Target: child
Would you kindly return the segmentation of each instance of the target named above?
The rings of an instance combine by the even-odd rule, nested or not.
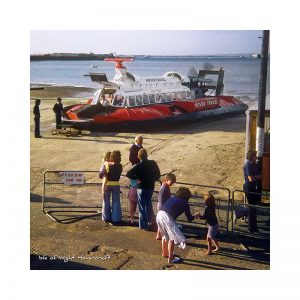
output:
[[[129,208],[130,216],[130,220],[129,220],[131,225],[135,224],[134,223],[134,217],[136,210],[138,198],[137,200],[137,190],[136,186],[137,184],[137,180],[133,179],[132,179],[130,181],[130,187],[128,192]]]
[[[157,211],[159,211],[164,203],[171,197],[170,187],[176,182],[176,177],[173,173],[169,173],[165,176],[163,184],[161,186],[158,197]],[[162,238],[162,237],[160,232],[158,228],[157,231],[156,240],[161,240]]]
[[[188,202],[189,199],[192,195],[189,189],[185,187],[179,187],[174,197],[172,197],[166,201],[158,212],[156,217],[156,221],[160,232],[162,236],[162,256],[168,258],[168,263],[178,263],[181,259],[173,255],[175,243],[179,245],[183,250],[186,245],[186,239],[178,227],[176,221],[177,217],[184,213],[185,213],[187,218],[190,222],[194,220],[195,216],[191,215],[190,208]]]
[[[101,166],[99,172],[99,178],[102,179],[102,196],[104,196],[104,191],[106,184],[107,180],[107,176],[105,176],[108,170],[108,166],[110,161],[111,152],[109,151],[103,154],[103,156]]]
[[[212,252],[217,252],[219,249],[219,245],[215,237],[218,231],[218,223],[215,211],[215,200],[212,194],[206,194],[204,197],[206,207],[203,215],[201,217],[200,212],[195,215],[195,217],[206,220],[206,224],[208,225],[207,240],[208,245],[208,249],[206,252],[207,256],[212,254]],[[214,243],[216,248],[212,251],[212,242]]]

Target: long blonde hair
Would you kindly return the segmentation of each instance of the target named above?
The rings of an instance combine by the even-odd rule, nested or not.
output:
[[[105,152],[102,157],[102,163],[106,162],[104,161],[109,162],[111,157],[111,152],[109,151],[107,152]]]

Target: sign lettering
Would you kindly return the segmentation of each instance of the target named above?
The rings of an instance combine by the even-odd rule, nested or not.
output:
[[[84,184],[85,181],[83,172],[64,172],[63,175],[64,184],[67,185],[80,184]]]
[[[195,102],[195,107],[196,109],[200,109],[200,110],[202,109],[215,108],[219,106],[219,100],[217,99],[208,99],[206,100],[207,99]]]

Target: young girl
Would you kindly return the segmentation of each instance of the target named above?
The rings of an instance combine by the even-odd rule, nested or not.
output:
[[[137,182],[135,179],[131,179],[130,182],[130,187],[128,192],[129,208],[130,216],[130,220],[129,220],[131,225],[135,224],[134,223],[134,216],[136,211],[137,205],[137,187],[136,189]]]
[[[103,154],[101,166],[99,172],[99,178],[102,179],[102,196],[104,196],[104,191],[106,184],[107,180],[107,176],[105,176],[108,170],[108,168],[110,161],[111,152],[109,151]]]
[[[215,210],[215,200],[212,194],[206,194],[204,197],[206,207],[203,215],[201,217],[200,212],[195,215],[195,217],[206,220],[206,224],[208,225],[207,240],[208,245],[208,249],[205,254],[209,255],[213,253],[211,252],[217,252],[219,249],[219,245],[215,237],[218,231],[218,223]],[[213,251],[212,248],[212,243],[216,244],[215,245],[215,249]]]
[[[160,189],[158,197],[157,211],[159,211],[164,203],[171,197],[170,187],[176,182],[176,176],[172,173],[168,173],[165,177]],[[160,232],[158,228],[157,231],[156,240],[161,240],[162,237]]]

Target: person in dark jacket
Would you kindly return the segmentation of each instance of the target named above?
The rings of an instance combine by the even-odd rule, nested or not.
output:
[[[143,229],[148,230],[151,225],[154,218],[154,214],[151,200],[154,189],[155,182],[160,178],[160,172],[159,168],[157,164],[154,160],[148,160],[148,155],[146,149],[140,149],[138,152],[138,157],[141,162],[135,165],[128,171],[126,175],[128,178],[137,180],[137,193],[138,197],[139,217],[139,228]]]
[[[42,136],[40,134],[40,113],[39,106],[41,102],[41,100],[40,99],[36,99],[34,108],[33,109],[34,118],[35,126],[35,138],[41,138]]]
[[[256,162],[257,157],[256,156],[256,151],[250,149],[247,154],[247,158],[243,168],[244,176],[244,182],[243,189],[245,193],[249,205],[248,216],[248,228],[249,232],[253,232],[258,230],[257,223],[257,214],[255,206],[261,204],[261,195],[260,197],[261,189],[261,174],[259,166]]]
[[[188,201],[192,195],[189,189],[185,187],[179,187],[174,197],[169,198],[162,206],[158,212],[156,218],[157,225],[160,232],[162,236],[162,256],[168,258],[168,263],[176,263],[180,261],[180,258],[174,257],[173,253],[175,244],[178,244],[183,250],[186,245],[186,239],[180,230],[175,220],[184,212],[189,222],[193,221],[195,217],[191,213]]]
[[[132,179],[130,181],[130,187],[128,193],[129,210],[130,214],[130,224],[133,225],[134,223],[134,216],[135,214],[138,201],[137,190],[137,186],[136,188],[137,183],[136,180]],[[132,166],[140,162],[139,158],[138,157],[138,151],[144,147],[142,146],[143,140],[143,136],[139,135],[135,137],[135,142],[131,147],[129,153],[129,160],[132,165]]]
[[[139,158],[138,157],[138,151],[144,147],[142,145],[143,141],[143,137],[140,135],[139,135],[135,137],[135,143],[133,144],[132,145],[129,152],[129,161],[131,162],[132,166],[140,162]]]
[[[217,252],[219,249],[219,245],[217,240],[216,239],[216,235],[218,231],[218,221],[216,216],[215,207],[215,200],[212,194],[206,194],[204,197],[206,207],[203,216],[199,213],[195,214],[196,219],[197,217],[201,219],[206,220],[206,224],[208,225],[207,240],[208,245],[208,249],[205,254],[209,255],[213,253],[211,252]],[[215,245],[215,249],[213,251],[212,248],[212,243],[216,244]]]
[[[63,109],[62,99],[61,98],[57,98],[57,103],[54,105],[53,110],[55,112],[56,118],[56,129],[61,129],[61,116]]]

